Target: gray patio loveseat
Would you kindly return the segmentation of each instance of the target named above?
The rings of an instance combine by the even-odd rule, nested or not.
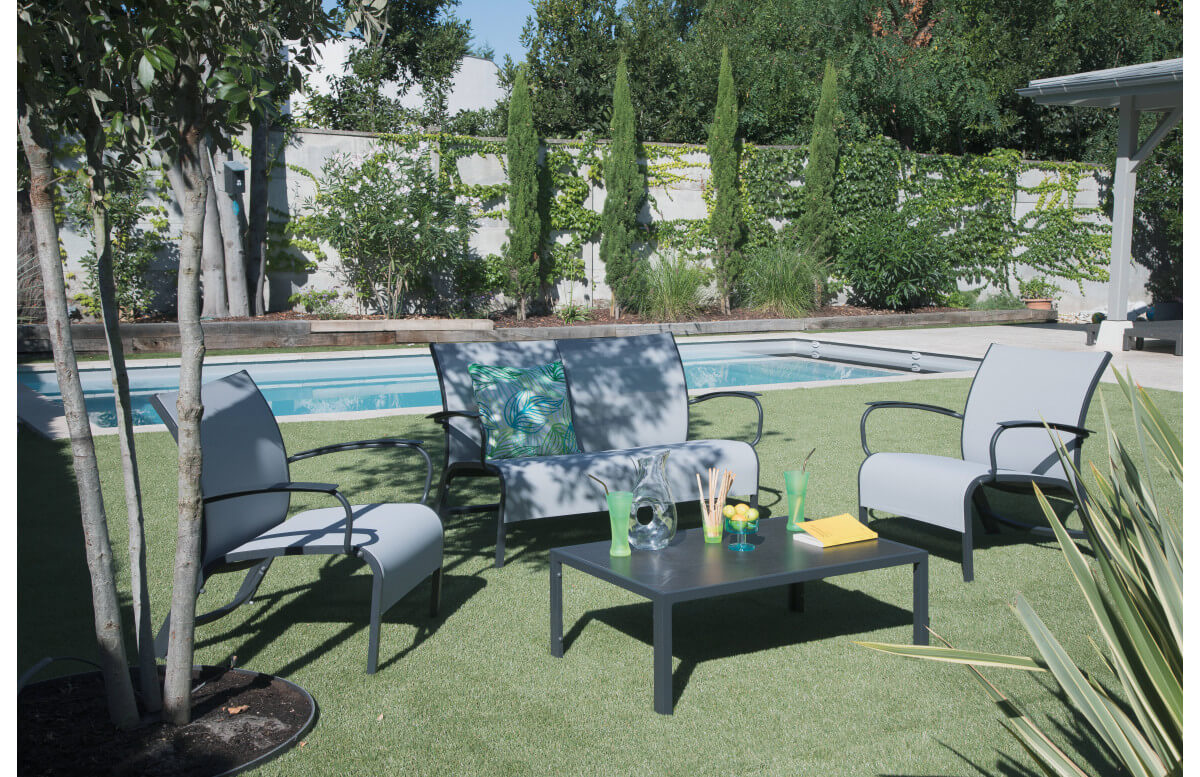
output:
[[[506,526],[519,521],[606,511],[604,492],[587,475],[595,475],[617,490],[633,487],[633,458],[668,450],[667,475],[675,502],[698,500],[695,476],[711,467],[725,468],[736,474],[731,496],[749,496],[757,504],[759,466],[755,447],[762,435],[762,408],[754,392],[716,391],[689,399],[683,365],[673,335],[667,333],[631,337],[499,342],[436,343],[431,346],[443,400],[443,411],[431,415],[446,431],[446,454],[437,507],[444,520],[450,513],[497,510],[496,567],[504,565]],[[471,364],[524,368],[557,362],[563,363],[573,424],[581,453],[490,460],[468,368]],[[690,406],[719,396],[751,399],[758,411],[757,434],[752,442],[710,439],[688,440]],[[454,506],[446,504],[450,482],[461,476],[492,476],[500,479],[499,504]]]

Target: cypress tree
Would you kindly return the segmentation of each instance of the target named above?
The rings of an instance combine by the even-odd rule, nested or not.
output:
[[[614,89],[611,125],[611,142],[603,164],[606,195],[601,222],[600,256],[605,266],[606,280],[613,293],[612,310],[618,319],[622,308],[636,307],[642,283],[642,268],[638,265],[632,249],[637,227],[637,216],[645,197],[644,179],[638,165],[638,148],[634,115],[627,72],[626,58],[623,54],[619,61]]]
[[[815,116],[801,196],[801,214],[795,230],[800,249],[810,251],[813,258],[825,260],[833,257],[836,247],[836,234],[833,197],[836,180],[836,169],[839,147],[836,129],[837,109],[837,75],[832,63],[827,61],[820,98]]]
[[[713,261],[723,312],[730,312],[732,292],[739,273],[742,260],[740,249],[744,234],[738,187],[737,104],[728,49],[724,47],[722,52],[715,119],[710,129],[707,148],[710,159],[712,185],[715,191],[714,203],[710,218],[710,234],[715,244]]]
[[[509,108],[507,144],[509,227],[507,231],[508,242],[504,249],[505,283],[504,291],[518,301],[518,319],[525,319],[529,302],[537,292],[540,284],[540,251],[541,221],[538,211],[538,165],[539,141],[534,128],[530,98],[524,67],[517,72]]]

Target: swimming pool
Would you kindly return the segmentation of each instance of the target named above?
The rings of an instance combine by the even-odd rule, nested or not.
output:
[[[209,381],[246,369],[257,383],[275,414],[281,417],[433,407],[441,408],[441,399],[432,358],[424,351],[413,354],[322,356],[318,358],[288,357],[277,359],[211,359],[204,364],[203,380]],[[711,389],[888,376],[895,372],[801,357],[788,351],[788,341],[754,343],[754,349],[738,342],[679,343],[689,389]],[[139,366],[135,361],[128,366],[135,425],[144,426],[162,423],[149,401],[153,394],[177,389],[178,368],[173,366]],[[95,426],[112,428],[117,424],[108,368],[80,366],[80,374],[90,419]],[[19,382],[53,401],[61,401],[54,371],[23,366],[18,369]]]

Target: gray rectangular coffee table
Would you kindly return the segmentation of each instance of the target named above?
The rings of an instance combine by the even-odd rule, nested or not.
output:
[[[701,528],[681,531],[669,546],[659,551],[633,551],[631,557],[610,558],[608,540],[553,549],[550,553],[550,651],[554,657],[563,657],[562,574],[563,563],[651,600],[653,606],[654,706],[656,713],[672,714],[672,607],[677,603],[787,584],[791,609],[803,612],[803,582],[904,564],[913,566],[913,644],[928,644],[928,554],[922,550],[881,538],[822,550],[793,540],[786,530],[784,518],[761,519],[754,552],[731,552],[725,544],[705,544]]]

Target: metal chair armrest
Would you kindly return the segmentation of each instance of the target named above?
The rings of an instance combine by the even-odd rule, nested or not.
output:
[[[480,465],[486,467],[487,437],[487,431],[482,422],[482,415],[477,411],[445,410],[429,414],[428,418],[440,424],[445,429],[448,438],[450,427],[450,421],[455,418],[474,419],[477,423],[480,435]],[[447,448],[449,443],[447,438]]]
[[[413,449],[420,453],[425,461],[427,470],[424,488],[420,503],[425,505],[431,488],[433,472],[431,459],[423,445],[423,441],[418,440],[395,438],[381,438],[377,439],[332,444],[301,452],[288,457],[287,462],[291,463],[305,459],[337,452],[384,448],[408,448]]]
[[[688,406],[716,398],[727,397],[733,397],[749,399],[755,404],[758,415],[757,429],[755,438],[750,444],[753,448],[761,441],[763,425],[763,409],[758,398],[762,395],[757,392],[733,391],[719,391],[707,393],[688,399]]]
[[[996,447],[1001,434],[1011,429],[1032,428],[1046,428],[1071,434],[1084,440],[1094,432],[1083,427],[1057,422],[1024,420],[999,422],[996,429],[991,438],[989,448],[990,467],[993,473],[997,471],[998,467],[996,457]]]
[[[336,484],[313,482],[290,482],[288,483],[279,483],[263,488],[232,492],[204,498],[203,504],[209,504],[235,498],[253,495],[273,493],[292,492],[324,493],[334,496],[341,504],[345,512],[346,526],[344,541],[344,552],[348,555],[353,555],[352,539],[353,525],[353,514],[350,503],[339,490]]]
[[[866,441],[866,424],[868,416],[877,409],[888,408],[915,409],[944,415],[955,418],[961,421],[964,416],[960,413],[943,407],[926,404],[900,401],[877,401],[867,403],[868,408],[864,413],[860,421],[860,440],[862,448],[866,456],[872,455]]]

